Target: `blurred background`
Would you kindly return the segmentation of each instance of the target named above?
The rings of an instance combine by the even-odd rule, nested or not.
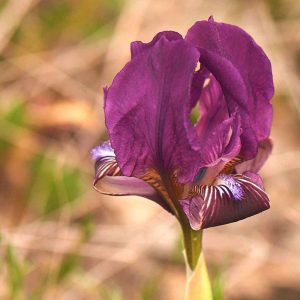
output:
[[[92,188],[93,164],[89,156],[90,149],[107,138],[102,109],[103,102],[102,87],[108,84],[129,58],[129,43],[134,40],[150,41],[157,31],[172,29],[184,34],[195,21],[214,15],[215,20],[236,24],[248,31],[265,50],[272,61],[276,90],[274,101],[274,124],[272,134],[275,146],[274,153],[262,171],[266,187],[272,202],[272,209],[246,221],[206,230],[204,238],[204,249],[213,283],[215,299],[246,300],[284,300],[300,299],[300,158],[300,1],[284,0],[249,1],[231,0],[170,0],[166,1],[152,0],[0,0],[0,216],[0,299],[37,299],[166,300],[183,300],[185,273],[181,250],[180,230],[174,219],[155,204],[140,198],[109,198],[96,193]]]

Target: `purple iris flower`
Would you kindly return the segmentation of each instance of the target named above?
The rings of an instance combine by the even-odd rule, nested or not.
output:
[[[207,21],[199,21],[190,28],[185,38],[176,32],[169,31],[158,33],[150,43],[135,42],[131,44],[131,59],[115,77],[110,87],[104,89],[105,101],[105,118],[110,140],[92,150],[92,155],[96,162],[96,175],[94,185],[102,193],[113,195],[138,195],[155,201],[177,217],[181,223],[189,223],[192,229],[197,230],[237,221],[259,213],[269,208],[269,200],[264,190],[261,178],[257,174],[272,150],[272,144],[269,138],[272,119],[272,108],[270,101],[274,92],[271,65],[265,53],[246,32],[236,26],[215,22],[212,17]],[[190,120],[190,113],[196,108],[199,112],[199,118],[194,125]]]

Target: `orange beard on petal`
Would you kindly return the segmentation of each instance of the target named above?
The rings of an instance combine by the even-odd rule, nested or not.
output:
[[[177,214],[177,208],[176,210],[177,202],[175,205],[174,202],[179,200],[182,199],[184,191],[184,185],[178,182],[176,172],[172,173],[172,175],[165,177],[167,178],[162,178],[162,176],[154,169],[149,169],[144,175],[140,177],[143,180],[153,187],[161,196],[167,203],[176,216]]]

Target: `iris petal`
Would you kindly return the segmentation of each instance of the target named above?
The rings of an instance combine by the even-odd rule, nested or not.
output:
[[[191,110],[196,104],[199,99],[202,92],[205,81],[208,77],[210,73],[205,67],[201,66],[201,68],[197,71],[195,73],[193,77],[191,92],[190,107]]]
[[[269,60],[263,51],[247,33],[241,29],[235,26],[227,24],[214,22],[212,18],[208,21],[201,21],[194,24],[189,30],[185,39],[200,50],[200,61],[216,78],[220,82],[230,113],[238,109],[241,119],[243,132],[241,136],[242,144],[241,155],[246,159],[250,159],[255,156],[257,149],[257,141],[263,140],[269,136],[272,118],[272,108],[269,102],[274,92],[271,65]]]
[[[161,197],[154,188],[142,180],[137,178],[123,176],[120,169],[115,157],[113,149],[111,147],[109,142],[104,142],[103,144],[96,147],[91,151],[92,156],[95,161],[95,169],[94,188],[102,194],[117,196],[125,196],[134,195],[146,198],[151,200],[162,206],[165,209],[170,212],[172,212],[168,205]]]
[[[245,161],[235,166],[237,173],[243,173],[247,171],[250,171],[256,173],[260,170],[268,158],[271,153],[273,148],[273,144],[271,139],[269,138],[268,138],[258,143],[258,150],[256,155],[253,159]]]
[[[189,104],[183,101],[190,98],[190,86],[199,55],[198,51],[183,40],[168,40],[165,36],[161,36],[159,40],[146,51],[144,51],[131,60],[115,78],[106,95],[105,102],[105,111],[106,123],[112,145],[115,151],[118,163],[123,174],[140,178],[150,170],[154,169],[163,176],[167,176],[177,171],[181,182],[191,181],[198,170],[197,163],[201,158],[192,150],[186,135],[184,106]]]
[[[199,152],[201,154],[203,162],[206,166],[216,165],[221,160],[226,162],[234,158],[239,153],[241,146],[240,138],[241,132],[241,123],[239,115],[233,112],[230,117],[224,96],[220,85],[213,75],[209,76],[209,84],[203,88],[200,98],[200,119],[195,127],[188,123],[188,132],[190,141],[194,150]]]
[[[219,185],[208,185],[196,186],[188,199],[181,200],[181,204],[190,222],[191,227],[195,230],[216,226],[238,221],[259,213],[269,208],[270,207],[268,197],[262,188],[251,180],[250,178],[243,175],[232,175],[234,176],[224,175],[219,178]]]
[[[149,43],[144,43],[140,41],[136,41],[131,43],[131,58],[133,58],[137,55],[148,49],[149,49],[155,45],[163,35],[167,40],[171,41],[178,40],[182,40],[182,36],[178,33],[173,31],[162,31],[164,32],[160,32],[157,34],[155,36]]]

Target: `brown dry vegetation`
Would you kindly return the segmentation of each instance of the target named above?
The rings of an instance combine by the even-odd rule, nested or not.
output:
[[[106,138],[102,108],[102,85],[110,83],[114,75],[129,59],[129,41],[138,40],[149,41],[157,31],[172,29],[184,33],[194,21],[214,15],[216,20],[236,24],[248,31],[263,47],[271,59],[273,65],[276,93],[274,100],[274,125],[272,133],[275,146],[274,153],[262,172],[272,203],[272,209],[260,215],[244,221],[205,231],[204,248],[214,286],[215,298],[235,300],[287,300],[300,299],[300,179],[300,78],[300,2],[288,0],[249,1],[195,0],[99,0],[1,0],[0,5],[0,166],[0,220],[1,232],[0,255],[0,299],[99,299],[182,300],[185,272],[181,256],[179,229],[173,218],[154,204],[139,198],[112,198],[99,195],[92,188],[93,165],[89,157],[89,150]]]

